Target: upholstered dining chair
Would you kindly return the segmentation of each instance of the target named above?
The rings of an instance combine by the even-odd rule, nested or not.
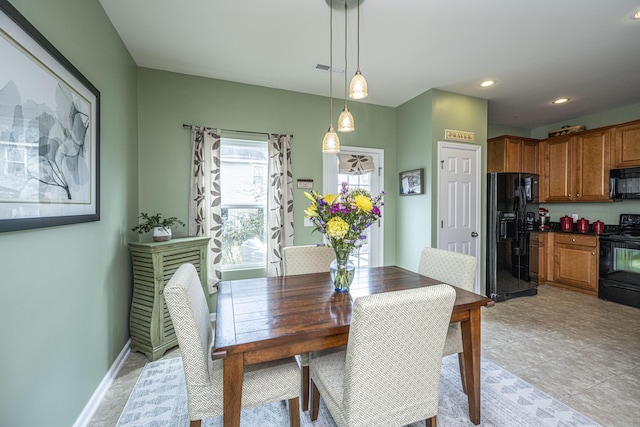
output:
[[[333,249],[327,246],[307,245],[302,245],[298,246],[283,247],[283,255],[284,275],[286,276],[324,272],[328,272],[330,264],[335,258],[335,253]],[[302,406],[304,410],[308,410],[309,400],[310,381],[309,372],[309,354],[306,353],[295,356],[302,372],[301,379],[301,384]]]
[[[473,256],[437,248],[433,248],[427,247],[422,250],[418,268],[418,273],[444,283],[452,285],[465,290],[473,292],[475,280],[477,264],[477,259]],[[459,321],[449,325],[443,352],[443,356],[454,354],[458,354],[460,373],[463,388],[466,393],[466,386],[463,365],[462,353],[463,349],[462,344],[462,335]]]
[[[325,354],[311,353],[310,370],[312,385],[312,401],[311,420],[317,419],[321,396],[338,427],[376,427],[402,426],[426,419],[426,426],[435,426],[438,407],[438,395],[442,358],[442,352],[455,298],[455,291],[451,286],[442,284],[406,290],[376,294],[356,298],[353,304],[351,323],[346,350]]]
[[[223,415],[223,360],[212,360],[210,351],[213,344],[214,333],[207,304],[197,271],[192,264],[187,263],[180,266],[164,288],[164,296],[173,323],[182,357],[188,397],[188,410],[191,427],[201,426],[201,419]],[[300,422],[299,403],[299,382],[300,372],[294,358],[245,366],[242,393],[242,409],[250,408],[281,400],[289,400],[290,426],[299,427]]]

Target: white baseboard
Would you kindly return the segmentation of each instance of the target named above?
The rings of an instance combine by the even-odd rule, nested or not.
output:
[[[120,370],[124,362],[130,353],[130,349],[131,339],[129,339],[100,383],[74,424],[73,427],[84,427],[89,426],[89,423],[110,387]]]

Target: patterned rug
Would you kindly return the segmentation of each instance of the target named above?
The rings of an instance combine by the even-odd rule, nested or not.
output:
[[[481,360],[481,426],[490,427],[507,426],[538,427],[600,426],[592,420],[539,390],[486,359]],[[164,426],[172,427],[189,425],[184,377],[181,358],[172,358],[149,363],[144,368],[119,419],[117,427]],[[468,409],[466,397],[461,388],[457,355],[443,358],[440,387],[439,406],[437,421],[438,427],[473,427],[468,417]],[[289,425],[288,410],[286,402],[276,402],[269,405],[242,411],[241,426],[247,427],[251,426],[272,427]],[[301,414],[301,425],[305,427],[336,427],[334,421],[322,402],[318,419],[312,423],[308,411]],[[203,427],[222,427],[222,416],[202,421]],[[411,424],[411,427],[424,426],[424,422]]]

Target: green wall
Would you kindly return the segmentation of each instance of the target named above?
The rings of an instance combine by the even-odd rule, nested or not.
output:
[[[444,141],[445,129],[463,130],[475,133],[475,144],[481,146],[482,168],[480,172],[482,195],[486,188],[486,181],[483,177],[486,169],[487,101],[483,99],[470,97],[434,89],[432,89],[397,107],[398,137],[397,171],[425,168],[425,195],[401,197],[398,203],[398,221],[396,225],[396,265],[416,271],[420,253],[423,247],[437,247],[437,220],[438,174],[437,162],[438,156],[438,141]],[[484,260],[484,245],[485,201],[483,197],[481,209],[481,218],[479,233],[481,237],[481,260]]]
[[[191,147],[189,130],[183,128],[183,124],[192,124],[226,129],[293,134],[292,145],[292,164],[294,183],[297,178],[313,178],[316,191],[322,192],[322,161],[321,142],[329,124],[329,98],[232,82],[140,68],[138,72],[138,94],[140,175],[139,186],[141,211],[160,212],[188,219],[188,195]],[[384,236],[384,264],[395,264],[395,257],[396,187],[397,183],[395,141],[395,109],[350,101],[349,108],[355,117],[356,129],[353,133],[339,135],[342,145],[368,147],[384,149],[385,173],[384,186],[386,190],[384,220],[386,225]],[[309,204],[302,191],[294,188],[294,243],[298,245],[319,243],[322,239],[318,233],[311,233],[311,228],[303,226],[303,212]],[[264,275],[264,270],[249,272],[224,273],[223,278],[230,279]],[[343,100],[334,100],[334,125]],[[187,229],[178,228],[174,233],[186,235]]]
[[[0,293],[0,342],[4,343],[0,367],[0,426],[69,426],[73,424],[129,338],[128,318],[131,290],[131,271],[126,242],[134,236],[128,230],[135,219],[137,210],[137,152],[136,67],[97,0],[70,0],[53,2],[38,0],[10,0],[13,5],[101,91],[100,161],[101,165],[101,221],[0,234]]]

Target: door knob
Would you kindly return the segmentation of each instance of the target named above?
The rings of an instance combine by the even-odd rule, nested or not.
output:
[[[472,238],[473,237],[477,237],[478,235],[478,233],[474,231],[474,232],[471,233]]]

